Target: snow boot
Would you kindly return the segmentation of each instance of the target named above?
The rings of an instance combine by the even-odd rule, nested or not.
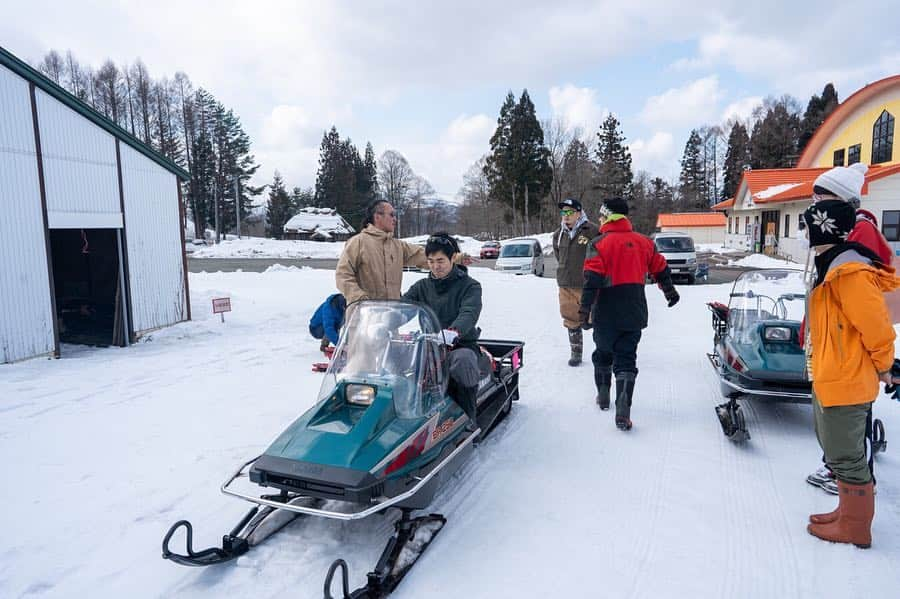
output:
[[[568,366],[577,366],[581,364],[583,352],[583,335],[582,331],[579,327],[578,329],[567,329],[571,352],[568,362]]]
[[[595,383],[597,391],[596,401],[601,410],[605,411],[610,409],[610,391],[612,380],[612,372],[611,367],[594,367],[594,373]]]
[[[826,541],[841,543],[851,543],[860,548],[869,548],[871,544],[871,524],[874,517],[874,486],[872,482],[862,485],[854,485],[838,481],[840,492],[837,518],[830,522],[822,524],[810,523],[807,529],[810,534]]]
[[[823,465],[814,472],[807,476],[806,481],[810,484],[818,487],[830,494],[837,495],[839,491],[834,473],[831,470],[827,465]]]
[[[616,415],[615,420],[617,428],[623,431],[629,431],[632,427],[632,422],[630,418],[630,412],[636,377],[636,373],[628,372],[616,373]]]
[[[477,396],[478,386],[467,387],[457,386],[454,395],[454,399],[459,406],[464,410],[469,420],[466,426],[466,430],[473,431],[478,428],[477,417]]]

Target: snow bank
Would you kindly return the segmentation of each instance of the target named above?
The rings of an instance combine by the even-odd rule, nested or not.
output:
[[[734,248],[730,248],[718,243],[695,243],[695,250],[698,252],[717,254],[724,254],[739,253],[742,251]]]
[[[728,265],[749,268],[796,268],[803,269],[804,265],[792,261],[772,257],[762,254],[752,254],[741,259],[729,261]]]
[[[280,240],[261,238],[245,238],[224,241],[217,245],[201,246],[193,252],[192,258],[275,258],[298,259],[312,258],[333,259],[339,258],[344,246],[344,242],[319,242],[304,240]]]

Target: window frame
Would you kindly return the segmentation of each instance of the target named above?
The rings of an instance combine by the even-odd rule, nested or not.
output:
[[[880,164],[892,161],[892,151],[895,123],[895,118],[889,111],[883,110],[873,125],[871,164]]]
[[[846,149],[844,148],[833,151],[833,166],[837,167],[838,166],[843,166],[846,159]]]
[[[855,144],[848,147],[847,160],[846,166],[850,166],[861,161],[861,144]]]
[[[887,241],[892,242],[900,242],[900,210],[883,210],[881,218],[881,231]],[[891,218],[891,222],[889,225],[889,215]]]

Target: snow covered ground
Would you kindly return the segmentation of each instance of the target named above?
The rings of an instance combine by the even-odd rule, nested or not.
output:
[[[478,268],[486,301],[481,323],[485,336],[526,340],[521,396],[511,415],[479,449],[430,508],[447,516],[448,524],[394,595],[399,598],[517,597],[890,597],[900,578],[900,405],[883,397],[875,407],[891,440],[887,453],[878,458],[879,482],[873,548],[868,551],[816,541],[805,530],[808,513],[831,509],[836,501],[803,481],[820,458],[808,406],[746,403],[751,442],[737,447],[723,437],[712,408],[720,400],[717,382],[704,354],[712,342],[705,300],[725,300],[731,286],[683,286],[681,303],[668,310],[658,289],[648,288],[651,322],[640,345],[633,432],[616,431],[611,413],[596,410],[590,366],[569,368],[567,338],[558,318],[556,282],[529,276],[514,277]],[[234,563],[202,570],[177,566],[160,558],[161,537],[174,521],[188,517],[195,526],[195,547],[216,544],[249,506],[221,494],[218,487],[239,463],[258,454],[293,418],[313,403],[322,377],[308,369],[320,356],[305,327],[314,308],[333,288],[333,272],[282,267],[263,273],[190,274],[194,321],[156,332],[132,348],[95,349],[65,346],[62,360],[39,359],[0,367],[0,452],[7,458],[0,523],[6,539],[0,552],[0,598],[320,597],[326,568],[337,556],[349,560],[352,586],[361,585],[391,532],[394,513],[354,522],[301,519]],[[229,294],[234,310],[222,325],[210,312],[210,298]],[[406,285],[422,275],[406,273]]]
[[[729,261],[728,265],[749,268],[786,268],[803,269],[804,265],[787,260],[776,258],[762,254],[751,254],[743,258]]]
[[[344,247],[344,242],[320,242],[301,240],[281,240],[261,238],[226,239],[217,245],[205,246],[197,246],[190,256],[194,258],[266,258],[303,259],[307,258],[330,259],[339,259]],[[470,237],[458,236],[461,241],[461,250],[478,257],[482,242]],[[428,235],[403,239],[410,243],[425,243]]]

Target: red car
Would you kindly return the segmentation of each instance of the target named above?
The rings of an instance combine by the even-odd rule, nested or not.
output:
[[[486,241],[482,246],[480,252],[480,258],[483,259],[490,258],[495,259],[499,257],[500,249],[500,243],[497,241]]]

